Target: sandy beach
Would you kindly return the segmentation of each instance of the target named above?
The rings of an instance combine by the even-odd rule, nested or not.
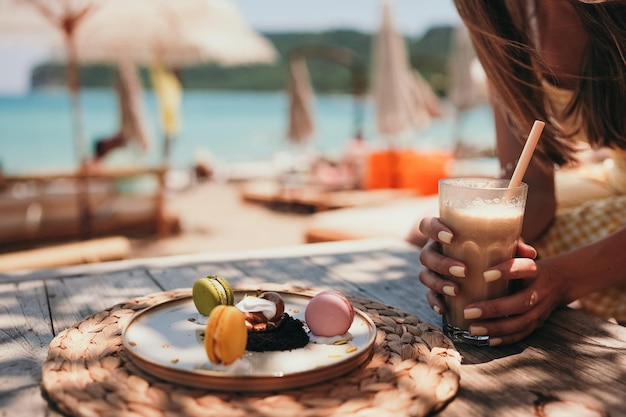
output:
[[[276,211],[260,205],[243,201],[240,196],[239,187],[236,183],[206,182],[181,191],[171,193],[168,197],[167,207],[179,216],[182,232],[172,236],[158,239],[154,237],[131,238],[131,257],[136,258],[210,252],[254,249],[284,246],[304,243],[304,232],[311,215]]]

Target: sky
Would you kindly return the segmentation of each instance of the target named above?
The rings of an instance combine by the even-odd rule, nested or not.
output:
[[[341,28],[373,33],[379,25],[380,0],[231,0],[237,5],[242,16],[251,27],[261,32],[318,31]],[[407,36],[419,36],[431,26],[441,24],[454,24],[459,22],[459,18],[451,0],[389,0],[392,6],[394,23],[397,30]],[[0,94],[19,94],[28,90],[30,68],[46,58],[46,49],[19,45],[0,44]]]
[[[379,16],[381,0],[233,0],[239,7],[240,12],[251,26],[259,31],[314,30],[321,30],[335,28],[347,28],[370,32],[374,32],[380,23]],[[459,18],[453,4],[452,0],[390,0],[393,12],[395,27],[402,33],[412,36],[419,35],[432,24],[458,22]]]

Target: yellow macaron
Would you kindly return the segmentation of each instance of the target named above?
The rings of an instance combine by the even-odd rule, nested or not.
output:
[[[218,305],[212,311],[205,332],[205,347],[209,360],[215,364],[223,364],[227,365],[232,363],[243,356],[246,347],[248,334],[245,322],[245,314],[234,306]]]

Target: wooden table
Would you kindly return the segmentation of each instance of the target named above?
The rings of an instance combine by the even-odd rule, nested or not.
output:
[[[419,268],[418,251],[399,240],[372,240],[326,243],[259,251],[169,257],[95,264],[65,268],[0,274],[0,415],[48,416],[56,414],[41,396],[40,387],[42,364],[45,360],[49,344],[55,335],[89,315],[131,298],[171,289],[189,287],[197,278],[210,274],[220,274],[236,284],[252,284],[265,282],[286,283],[307,287],[338,289],[352,295],[372,299],[394,306],[440,327],[441,319],[432,312],[425,300],[424,289],[417,279]],[[536,416],[534,403],[538,398],[555,397],[580,401],[591,398],[601,403],[612,417],[626,416],[626,328],[597,319],[579,311],[563,309],[556,312],[543,327],[521,343],[502,348],[477,348],[456,346],[463,356],[460,387],[457,397],[439,414],[443,416],[483,416],[487,415]]]

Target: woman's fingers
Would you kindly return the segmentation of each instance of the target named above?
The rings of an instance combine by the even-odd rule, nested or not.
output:
[[[484,273],[485,279],[490,282],[501,281],[505,280],[510,281],[520,280],[520,289],[513,293],[503,297],[473,303],[467,307],[481,310],[480,318],[496,318],[519,315],[527,312],[532,309],[545,298],[555,298],[550,294],[549,290],[538,285],[534,285],[537,277],[537,265],[534,260],[526,258],[514,258],[500,264]]]
[[[527,258],[512,258],[493,267],[483,273],[484,278],[487,282],[491,282],[497,280],[533,279],[537,274],[537,264],[533,259]]]
[[[535,330],[541,327],[547,319],[554,308],[547,299],[535,308],[523,314],[505,317],[498,319],[482,321],[483,317],[471,324],[469,329],[470,333],[476,336],[484,335],[488,335],[492,338],[501,339],[495,343],[508,344],[518,341],[528,336]]]
[[[447,276],[465,277],[465,267],[462,263],[446,257],[442,255],[442,244],[447,244],[451,243],[453,237],[451,231],[447,228],[435,217],[422,218],[418,226],[418,230],[412,230],[407,240],[412,243],[417,244],[422,236],[429,239],[424,245],[420,253],[420,261],[423,267],[420,271],[419,276],[420,280],[429,290],[427,294],[427,299],[432,309],[438,314],[442,314],[446,308],[443,295],[456,296],[459,290],[458,285],[451,281],[442,277]]]
[[[441,223],[437,217],[426,217],[421,220],[419,226],[419,230],[423,235],[440,242],[440,243],[447,244],[451,243],[453,236],[451,230]]]
[[[446,309],[445,303],[442,296],[434,291],[429,290],[426,295],[427,300],[432,309],[438,314],[443,314]]]
[[[452,281],[444,279],[439,275],[431,270],[430,269],[422,268],[419,273],[419,279],[429,290],[433,291],[438,294],[452,296],[456,296],[458,293],[458,285]]]
[[[515,293],[501,298],[473,303],[467,307],[473,315],[472,318],[476,320],[470,327],[470,333],[477,335],[488,335],[494,339],[496,343],[508,344],[521,340],[537,329],[541,327],[560,302],[559,285],[558,280],[550,279],[539,269],[532,259],[518,259],[512,261],[510,271],[503,273],[502,279],[524,278],[524,288]]]
[[[465,265],[461,262],[445,256],[441,252],[441,243],[431,240],[424,247],[420,254],[420,261],[423,266],[434,271],[439,274],[461,278],[465,277],[466,273]]]
[[[414,224],[405,239],[406,241],[419,247],[423,247],[429,238],[448,245],[451,241],[453,236],[451,230],[441,223],[437,217],[424,217],[418,223]]]
[[[472,318],[483,320],[484,319],[494,319],[506,317],[519,317],[526,314],[527,320],[534,320],[531,314],[527,314],[533,310],[538,304],[544,302],[544,298],[540,296],[539,292],[531,286],[519,292],[511,295],[487,301],[477,302],[467,306],[466,310],[471,309],[473,314]]]
[[[535,259],[538,255],[536,250],[533,246],[526,244],[521,238],[518,243],[517,252],[516,256],[520,257],[525,258]]]

